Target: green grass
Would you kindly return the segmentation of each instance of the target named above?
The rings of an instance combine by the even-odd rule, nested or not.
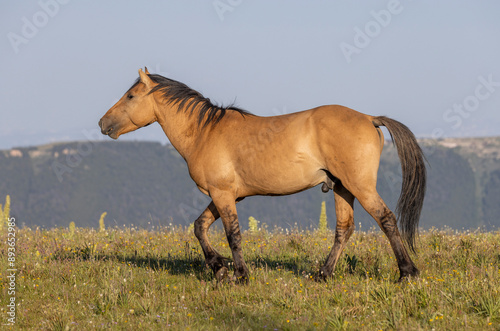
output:
[[[17,234],[17,327],[42,330],[139,329],[245,330],[250,329],[279,330],[409,330],[451,330],[474,329],[500,330],[500,233],[437,231],[427,231],[420,235],[419,254],[415,261],[421,272],[421,277],[402,284],[395,283],[399,275],[396,263],[387,240],[380,231],[354,233],[336,269],[335,277],[324,284],[315,282],[310,277],[319,269],[331,247],[333,232],[292,231],[285,234],[282,230],[249,232],[243,233],[243,250],[251,275],[249,285],[217,284],[210,270],[205,267],[200,247],[194,235],[181,228],[169,227],[154,231],[125,228],[100,231],[78,228],[72,233],[67,229],[40,230],[20,229]],[[7,283],[5,272],[7,268],[6,245],[0,246],[1,264],[0,282],[2,286],[1,311],[2,324],[6,321]],[[224,234],[219,231],[211,231],[210,237],[215,247],[225,256],[231,256]]]

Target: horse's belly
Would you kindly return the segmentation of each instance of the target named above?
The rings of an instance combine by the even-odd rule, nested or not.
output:
[[[289,165],[277,168],[269,167],[262,163],[261,167],[252,169],[244,174],[240,174],[240,186],[247,195],[284,195],[296,193],[318,185],[326,180],[326,173],[317,167],[310,166],[304,167],[296,165]]]

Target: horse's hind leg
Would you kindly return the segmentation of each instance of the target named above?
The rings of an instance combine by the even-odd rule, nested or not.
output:
[[[372,193],[366,192],[355,196],[363,207],[376,221],[388,238],[396,258],[400,272],[400,281],[404,278],[410,276],[417,276],[419,272],[410,257],[404,245],[399,232],[395,215],[388,207],[376,191]]]
[[[353,207],[354,197],[341,183],[337,183],[334,187],[335,204],[337,221],[336,228],[334,245],[326,260],[324,266],[320,269],[319,276],[320,279],[325,279],[332,275],[339,258],[348,240],[354,231],[355,228],[353,214]]]
[[[204,253],[206,263],[213,271],[216,277],[219,281],[225,278],[228,274],[228,270],[225,264],[226,258],[222,257],[210,244],[207,233],[209,228],[219,217],[219,213],[212,201],[203,212],[196,220],[194,224],[194,232],[199,241]]]

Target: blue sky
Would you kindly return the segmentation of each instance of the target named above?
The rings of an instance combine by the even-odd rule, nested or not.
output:
[[[236,100],[237,106],[263,116],[302,110],[325,104],[341,104],[368,114],[389,116],[404,122],[420,137],[431,137],[500,135],[500,1],[434,1],[400,0],[359,2],[351,1],[265,1],[251,0],[181,1],[94,1],[43,0],[39,1],[1,1],[0,9],[0,149],[59,141],[83,140],[98,136],[97,121],[136,79],[139,67],[148,66],[149,70],[183,82],[215,101],[226,104]],[[121,138],[168,142],[159,126],[154,125]]]

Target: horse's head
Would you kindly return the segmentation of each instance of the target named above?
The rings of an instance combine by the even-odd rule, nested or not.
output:
[[[149,93],[156,84],[152,81],[146,68],[146,73],[140,69],[139,74],[140,78],[121,98],[115,105],[108,110],[98,123],[102,133],[116,140],[121,135],[135,130],[148,125],[156,121],[155,110],[155,103],[153,95]]]

